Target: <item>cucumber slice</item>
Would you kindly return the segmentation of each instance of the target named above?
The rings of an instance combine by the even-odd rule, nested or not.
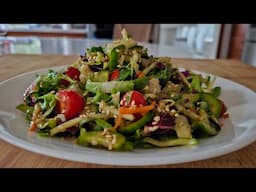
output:
[[[182,95],[182,99],[184,100],[188,100],[187,99],[193,103],[197,102],[200,98],[200,94],[196,93],[197,94],[194,94],[190,93],[192,94],[186,93]]]
[[[90,79],[94,82],[104,82],[108,81],[109,77],[109,72],[107,71],[98,71],[100,72],[95,72],[93,75],[92,79]]]
[[[209,110],[212,115],[217,118],[219,118],[221,114],[221,112],[222,106],[220,101],[213,95],[209,93],[203,93],[201,96],[203,101],[206,101],[209,107]]]
[[[202,134],[199,135],[203,135],[205,134],[210,135],[215,135],[219,132],[218,131],[215,127],[211,126],[208,116],[208,115],[204,110],[200,109],[199,112],[200,115],[202,119],[201,121],[197,121],[193,122],[192,127],[192,129],[196,131],[197,133],[199,129]]]
[[[191,129],[191,127],[189,123],[187,118],[185,116],[181,115],[180,114],[177,118],[176,116],[175,123],[175,130],[177,134],[178,138],[192,138]]]
[[[93,93],[96,93],[98,90],[104,93],[118,92],[118,91],[122,92],[126,92],[134,89],[134,85],[133,81],[115,81],[97,82],[92,82],[89,78],[86,83],[86,90]]]
[[[167,147],[183,145],[194,145],[199,143],[197,139],[193,138],[190,139],[186,138],[182,138],[172,139],[164,141],[157,140],[149,137],[145,137],[143,140],[144,142],[149,143],[155,146],[160,147]]]

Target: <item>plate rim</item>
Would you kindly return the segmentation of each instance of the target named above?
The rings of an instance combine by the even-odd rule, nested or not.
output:
[[[54,158],[58,158],[61,160],[67,160],[79,162],[84,163],[89,163],[103,165],[127,166],[155,166],[159,165],[178,164],[204,160],[221,156],[222,155],[229,154],[240,149],[245,147],[252,143],[256,139],[255,137],[256,133],[247,137],[246,142],[242,142],[243,140],[239,142],[226,144],[225,146],[225,150],[221,149],[214,149],[212,148],[206,152],[202,151],[196,152],[196,153],[200,154],[200,158],[193,155],[193,158],[190,157],[186,159],[180,160],[181,157],[186,157],[186,155],[178,156],[179,161],[177,162],[176,158],[170,159],[166,157],[156,158],[152,158],[149,162],[142,158],[136,159],[136,161],[131,161],[128,163],[126,163],[125,157],[123,158],[116,159],[114,164],[111,162],[112,160],[104,158],[100,159],[91,157],[85,159],[83,158],[79,159],[81,156],[86,157],[78,153],[76,156],[71,155],[74,153],[65,151],[61,151],[62,155],[60,155],[58,150],[53,149],[43,146],[38,145],[34,145],[12,135],[10,136],[4,132],[0,128],[0,138],[8,143],[31,152],[41,155],[49,156]],[[15,140],[21,141],[15,144]],[[39,153],[38,149],[43,149]],[[4,135],[8,135],[5,138]],[[109,152],[112,153],[114,152]]]

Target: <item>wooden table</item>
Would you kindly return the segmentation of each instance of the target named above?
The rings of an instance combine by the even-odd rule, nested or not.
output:
[[[256,68],[245,64],[236,60],[207,60],[185,59],[173,59],[173,64],[176,66],[189,68],[214,74],[227,78],[244,85],[253,90],[256,91]],[[21,168],[30,167],[37,168],[41,167],[54,168],[68,168],[79,167],[90,168],[94,167],[98,168],[103,167],[118,167],[116,166],[100,165],[63,160],[42,155],[34,153],[28,151],[12,145],[0,140],[0,167],[23,167]],[[4,80],[19,74],[41,68],[47,68],[51,67],[71,64],[79,56],[75,55],[66,56],[58,55],[6,55],[0,57],[0,81]],[[194,167],[207,168],[236,167],[256,167],[256,141],[254,143],[242,149],[232,153],[211,159],[179,164],[156,166],[146,166],[149,167],[158,167],[162,168],[167,167],[183,167],[190,168]]]

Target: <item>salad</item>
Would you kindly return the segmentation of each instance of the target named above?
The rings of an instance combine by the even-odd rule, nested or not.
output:
[[[108,45],[88,48],[85,54],[80,56],[74,63],[61,71],[49,70],[47,74],[37,76],[30,86],[25,90],[23,100],[16,108],[24,113],[26,119],[29,123],[28,130],[36,132],[39,136],[56,137],[73,137],[77,144],[90,147],[95,147],[110,150],[130,150],[137,148],[166,147],[197,144],[201,138],[216,136],[221,130],[220,118],[228,116],[226,106],[219,96],[222,88],[214,85],[215,77],[201,75],[188,70],[173,67],[171,57],[155,57],[148,54],[148,50],[131,38],[124,29],[122,33],[122,39],[114,41]]]

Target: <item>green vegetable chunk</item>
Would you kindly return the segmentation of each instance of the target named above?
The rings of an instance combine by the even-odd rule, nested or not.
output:
[[[108,67],[109,65],[109,70],[112,71],[116,69],[118,64],[118,57],[119,55],[117,51],[115,50],[117,49],[112,49],[111,53],[110,54],[110,58],[109,63]]]
[[[103,50],[103,48],[101,46],[97,47],[95,46],[90,49],[88,49],[88,51],[95,52],[100,52],[104,53]]]
[[[93,75],[91,80],[94,82],[104,82],[108,81],[109,77],[109,72],[107,71],[98,71],[100,72],[95,72]]]
[[[133,150],[134,146],[132,142],[128,141],[126,141],[122,147],[122,150],[126,151],[130,151]]]
[[[32,120],[32,116],[34,108],[31,106],[30,106],[23,104],[18,104],[20,105],[16,106],[16,110],[17,109],[25,113],[26,115],[26,120],[31,121]]]
[[[199,92],[201,92],[201,84],[200,79],[198,75],[194,75],[192,76],[192,80],[191,84],[192,88]]]
[[[95,121],[97,125],[103,128],[110,128],[113,126],[110,124],[106,121],[102,119],[96,119]]]
[[[107,101],[111,99],[111,96],[106,94],[99,91],[97,91],[95,96],[93,98],[92,102],[95,103],[99,102],[103,100],[103,101]]]
[[[209,121],[208,115],[202,108],[201,110],[200,108],[199,113],[202,119],[201,121],[196,121],[192,124],[192,128],[195,130],[200,130],[203,134],[210,135],[215,135],[219,132],[218,131],[215,127],[211,126],[210,122]]]
[[[100,82],[92,82],[91,80],[87,80],[86,85],[86,89],[91,92],[96,93],[97,91],[98,90],[104,93],[111,93],[115,91],[116,92],[120,91],[121,92],[126,92],[130,90],[133,90],[134,86],[134,85],[133,81],[118,81]]]
[[[192,138],[191,129],[191,127],[189,123],[187,118],[183,115],[178,115],[180,116],[176,117],[175,122],[175,130],[177,134],[178,138]]]
[[[147,77],[140,77],[142,78],[138,78],[134,80],[133,79],[134,84],[134,88],[135,90],[139,90],[139,91],[143,89],[148,83],[149,82],[149,78]]]
[[[129,134],[133,133],[138,129],[142,128],[147,122],[151,121],[153,117],[153,113],[152,112],[148,112],[147,114],[137,121],[128,125],[124,127],[120,127],[118,130],[120,132],[125,134]]]
[[[106,135],[104,135],[102,131],[94,131],[86,132],[85,129],[81,129],[81,131],[80,135],[77,139],[76,141],[78,144],[87,146],[89,145],[93,146],[98,147],[108,148],[109,150],[113,149],[114,150],[121,150],[126,141],[125,137],[122,134],[118,133],[112,133],[110,136],[112,137],[106,137]],[[115,137],[115,142],[113,142],[113,140]]]
[[[184,138],[172,139],[162,141],[158,140],[148,137],[147,137],[143,139],[143,141],[151,144],[158,147],[166,147],[182,145],[193,145],[198,144],[198,140],[193,138],[191,139]]]
[[[198,101],[200,98],[200,94],[196,93],[195,94],[189,93],[185,93],[182,95],[182,99],[185,100],[187,99],[188,100],[194,103]]]
[[[212,94],[216,97],[219,97],[221,93],[221,87],[217,86],[218,87],[214,87],[212,90]]]
[[[209,110],[214,117],[219,118],[221,114],[221,112],[222,106],[220,101],[213,95],[209,93],[203,93],[202,96],[202,100],[207,102],[208,106],[209,106]]]

